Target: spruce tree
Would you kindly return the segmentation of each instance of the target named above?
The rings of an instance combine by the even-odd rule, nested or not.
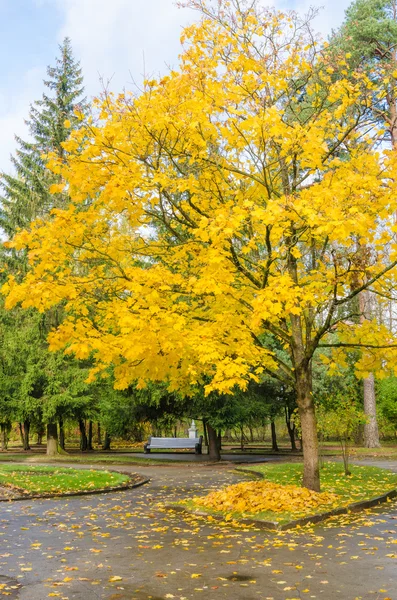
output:
[[[0,199],[0,227],[6,237],[12,238],[18,229],[29,228],[31,222],[39,217],[45,218],[53,207],[64,206],[68,201],[67,194],[52,194],[50,190],[52,185],[59,182],[59,178],[46,168],[46,155],[51,152],[62,158],[66,158],[62,142],[66,141],[72,129],[80,128],[82,120],[74,112],[84,114],[87,110],[81,68],[73,56],[70,40],[66,37],[60,48],[60,54],[53,67],[48,67],[44,93],[41,99],[31,105],[27,124],[30,135],[29,141],[16,137],[18,148],[15,155],[11,158],[14,169],[12,174],[1,174],[0,185],[2,192]],[[20,370],[17,389],[12,390],[18,406],[14,412],[27,423],[25,429],[29,430],[30,424],[47,416],[47,453],[57,452],[57,432],[55,402],[48,385],[56,386],[56,378],[66,380],[65,370],[78,368],[78,364],[63,357],[58,360],[59,369],[48,378],[46,368],[57,360],[49,354],[46,336],[50,327],[54,325],[54,315],[48,314],[41,316],[33,310],[22,315],[14,309],[12,318],[0,319],[7,327],[3,340],[13,340],[17,342],[18,352],[14,359]],[[3,272],[11,272],[17,277],[28,268],[25,254],[4,248],[0,253],[0,260]],[[0,406],[6,398],[5,391],[0,400]],[[0,313],[4,313],[3,301],[1,300]],[[51,411],[45,409],[48,403],[52,406]]]
[[[31,137],[30,142],[16,137],[18,148],[15,155],[11,159],[14,169],[14,174],[2,174],[0,183],[4,193],[0,197],[1,206],[0,213],[0,226],[8,237],[12,237],[18,228],[25,228],[37,217],[45,216],[55,206],[61,206],[68,201],[64,194],[50,194],[51,185],[58,182],[57,176],[47,170],[45,164],[45,155],[49,152],[53,152],[62,157],[66,156],[62,144],[68,137],[71,129],[79,128],[81,122],[75,114],[76,109],[83,113],[88,109],[83,94],[84,93],[82,72],[79,63],[74,59],[69,38],[66,38],[60,47],[60,55],[56,60],[55,67],[47,67],[47,78],[44,82],[46,90],[41,99],[32,103],[26,123]]]

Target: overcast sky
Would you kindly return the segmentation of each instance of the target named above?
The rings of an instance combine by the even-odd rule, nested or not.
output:
[[[154,74],[166,71],[167,65],[176,66],[179,49],[179,37],[182,27],[196,18],[196,13],[176,7],[174,0],[0,0],[0,172],[10,170],[9,156],[15,149],[15,134],[27,137],[24,121],[28,114],[29,104],[42,96],[46,67],[53,64],[58,52],[58,45],[66,35],[70,37],[76,58],[81,61],[85,82],[86,92],[89,97],[97,95],[102,89],[101,80],[109,82],[111,89],[118,91],[129,87],[132,79],[140,82],[143,73]],[[340,23],[350,0],[319,0],[318,4],[323,7],[315,23],[318,30],[325,36]],[[316,5],[316,0],[277,0],[276,5],[280,8],[292,8],[304,13],[310,5]]]

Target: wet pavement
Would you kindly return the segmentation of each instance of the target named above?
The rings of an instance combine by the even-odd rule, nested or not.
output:
[[[177,465],[145,467],[110,467],[124,471],[134,471],[151,478],[150,483],[138,489],[103,495],[0,504],[0,595],[26,600],[43,600],[49,597],[64,599],[151,600],[175,599],[284,600],[307,598],[353,600],[397,600],[397,503],[389,503],[373,510],[328,521],[315,527],[280,533],[236,529],[209,523],[199,518],[165,511],[161,504],[180,498],[202,494],[211,489],[241,480],[243,474],[237,474],[227,465]],[[370,461],[397,471],[397,461]]]
[[[200,463],[211,462],[212,459],[206,454],[197,455],[193,453],[173,452],[156,452],[151,454],[139,453],[123,453],[123,457],[127,455],[134,459],[145,459],[149,458],[152,460],[165,460],[175,462],[195,462]],[[247,453],[235,454],[221,454],[221,462],[244,463],[258,463],[288,460],[289,456],[286,454],[281,455],[279,454],[251,454]]]

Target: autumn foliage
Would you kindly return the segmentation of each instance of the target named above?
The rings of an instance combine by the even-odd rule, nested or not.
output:
[[[397,257],[393,216],[396,209],[396,153],[376,150],[377,131],[366,110],[374,95],[373,83],[363,75],[335,77],[335,69],[305,23],[294,15],[256,8],[240,9],[238,3],[219,2],[216,9],[198,0],[190,3],[203,12],[201,21],[183,31],[183,49],[178,69],[159,80],[147,80],[142,91],[96,101],[97,117],[63,143],[67,160],[49,156],[49,168],[62,175],[64,183],[53,187],[54,194],[66,189],[72,201],[67,209],[55,209],[51,217],[18,234],[12,244],[17,249],[28,247],[31,269],[22,280],[11,277],[4,288],[9,306],[35,307],[42,311],[62,303],[66,318],[49,337],[52,349],[63,349],[81,359],[93,356],[96,364],[91,377],[114,370],[117,387],[144,386],[151,380],[167,381],[171,390],[192,394],[203,385],[207,393],[231,393],[268,373],[295,387],[302,425],[306,486],[319,491],[316,426],[311,380],[311,358],[322,344],[338,345],[336,353],[328,362],[331,369],[344,360],[344,352],[351,344],[361,349],[357,368],[362,372],[381,370],[395,355],[391,333],[375,321],[360,325],[354,318],[354,297],[369,286],[380,291],[392,285]],[[288,353],[287,361],[276,348]]]
[[[288,513],[294,516],[301,516],[315,512],[314,509],[331,509],[338,502],[338,495],[327,492],[318,493],[311,490],[293,485],[285,485],[267,481],[244,482],[232,485],[222,490],[212,492],[203,497],[195,497],[193,501],[195,505],[214,510],[229,513],[243,513],[249,515],[254,515],[261,512]]]

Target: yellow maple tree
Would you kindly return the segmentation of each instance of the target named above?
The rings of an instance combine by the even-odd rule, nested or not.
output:
[[[311,359],[321,344],[337,344],[335,363],[352,344],[362,349],[359,368],[364,371],[384,368],[384,353],[395,356],[391,332],[374,321],[361,325],[352,318],[354,299],[364,289],[393,285],[396,250],[392,215],[396,209],[396,153],[376,150],[376,132],[366,113],[374,95],[373,84],[362,75],[348,79],[335,79],[332,68],[306,23],[294,15],[232,2],[193,0],[188,4],[202,12],[202,20],[184,30],[179,68],[158,80],[146,80],[143,91],[96,100],[97,117],[64,143],[68,158],[64,163],[50,156],[48,166],[61,175],[72,201],[66,210],[54,210],[50,219],[36,222],[10,242],[17,249],[28,247],[31,270],[22,280],[10,278],[4,289],[9,307],[19,304],[44,310],[62,302],[67,317],[49,337],[52,349],[64,348],[81,360],[92,355],[96,362],[92,377],[114,368],[116,385],[122,389],[134,382],[143,387],[149,381],[168,381],[170,388],[191,394],[196,385],[205,385],[208,392],[230,393],[269,373],[295,385],[303,435],[304,485],[316,491],[320,488],[315,413],[311,387]],[[289,354],[288,361],[272,349],[270,338]]]

